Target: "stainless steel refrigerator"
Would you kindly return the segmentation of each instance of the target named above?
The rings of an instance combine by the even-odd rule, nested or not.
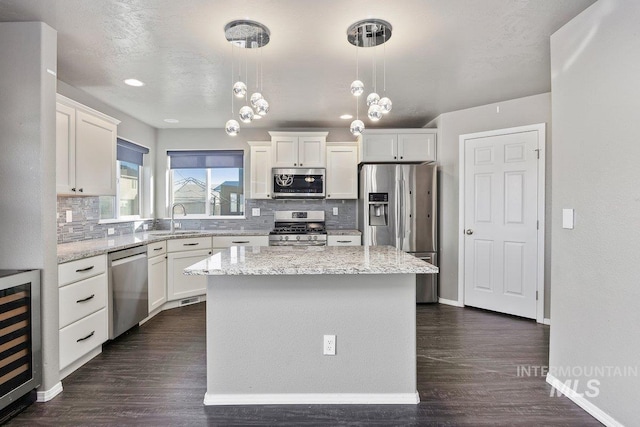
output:
[[[390,245],[409,253],[434,265],[438,266],[437,229],[437,169],[435,164],[365,164],[361,166],[359,178],[358,225],[362,233],[363,245]],[[433,274],[417,275],[417,302],[437,302],[438,274]]]

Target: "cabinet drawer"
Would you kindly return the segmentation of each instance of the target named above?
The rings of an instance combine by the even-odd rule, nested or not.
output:
[[[106,255],[100,255],[92,257],[86,258],[58,265],[58,278],[59,286],[61,287],[71,283],[104,273],[106,270]]]
[[[97,312],[86,317],[60,330],[59,337],[59,343],[60,347],[59,354],[60,369],[62,370],[76,360],[102,344],[107,340],[107,318],[106,307]]]
[[[167,243],[167,251],[172,252],[192,250],[208,249],[211,248],[211,237],[199,237],[195,238],[188,238],[168,240]]]
[[[150,258],[160,255],[165,254],[167,250],[167,245],[166,241],[159,241],[161,242],[149,243],[147,246],[147,257]]]
[[[268,246],[268,236],[212,236],[212,246],[216,248],[235,246]]]
[[[331,236],[328,236],[327,239],[328,246],[357,246],[361,245],[361,236],[351,235],[335,235]]]
[[[107,275],[105,273],[71,284],[59,289],[59,327],[62,328],[102,308],[106,307],[107,293]]]

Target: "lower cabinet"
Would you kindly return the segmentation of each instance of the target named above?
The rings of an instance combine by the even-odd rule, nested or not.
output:
[[[106,255],[100,255],[58,265],[59,305],[59,368],[63,378],[101,351],[101,345],[108,340],[108,320],[107,311],[108,289],[107,264]]]
[[[361,246],[361,235],[328,235],[327,238],[327,246]]]
[[[212,254],[211,243],[211,237],[199,237],[197,238],[189,238],[170,240],[167,243],[167,300],[171,301],[205,294],[206,290],[207,276],[189,276],[184,274],[184,269],[206,258]]]
[[[167,300],[167,266],[166,241],[162,241],[147,245],[148,267],[148,310],[150,314],[155,310],[163,305]]]

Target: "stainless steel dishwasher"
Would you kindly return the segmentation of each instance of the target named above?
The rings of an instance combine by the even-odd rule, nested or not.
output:
[[[109,289],[109,339],[114,339],[137,324],[148,316],[148,303],[147,250],[145,245],[108,253],[109,273],[108,277]]]

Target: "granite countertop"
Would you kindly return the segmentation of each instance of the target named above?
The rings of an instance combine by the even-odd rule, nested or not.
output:
[[[438,268],[391,246],[335,246],[285,247],[281,246],[261,247],[249,247],[233,247],[217,253],[208,258],[185,269],[186,275],[288,275],[321,274],[386,274],[409,273],[421,274],[438,272]]]
[[[354,229],[336,229],[332,230],[327,230],[327,235],[348,235],[359,236],[361,235],[361,231]]]
[[[63,243],[57,245],[57,257],[58,263],[63,263],[128,248],[164,240],[176,239],[194,237],[221,236],[267,236],[270,230],[217,230],[195,231],[179,231],[172,234],[167,230],[155,230],[146,232],[117,236],[112,236],[108,238],[86,240],[75,242]]]

